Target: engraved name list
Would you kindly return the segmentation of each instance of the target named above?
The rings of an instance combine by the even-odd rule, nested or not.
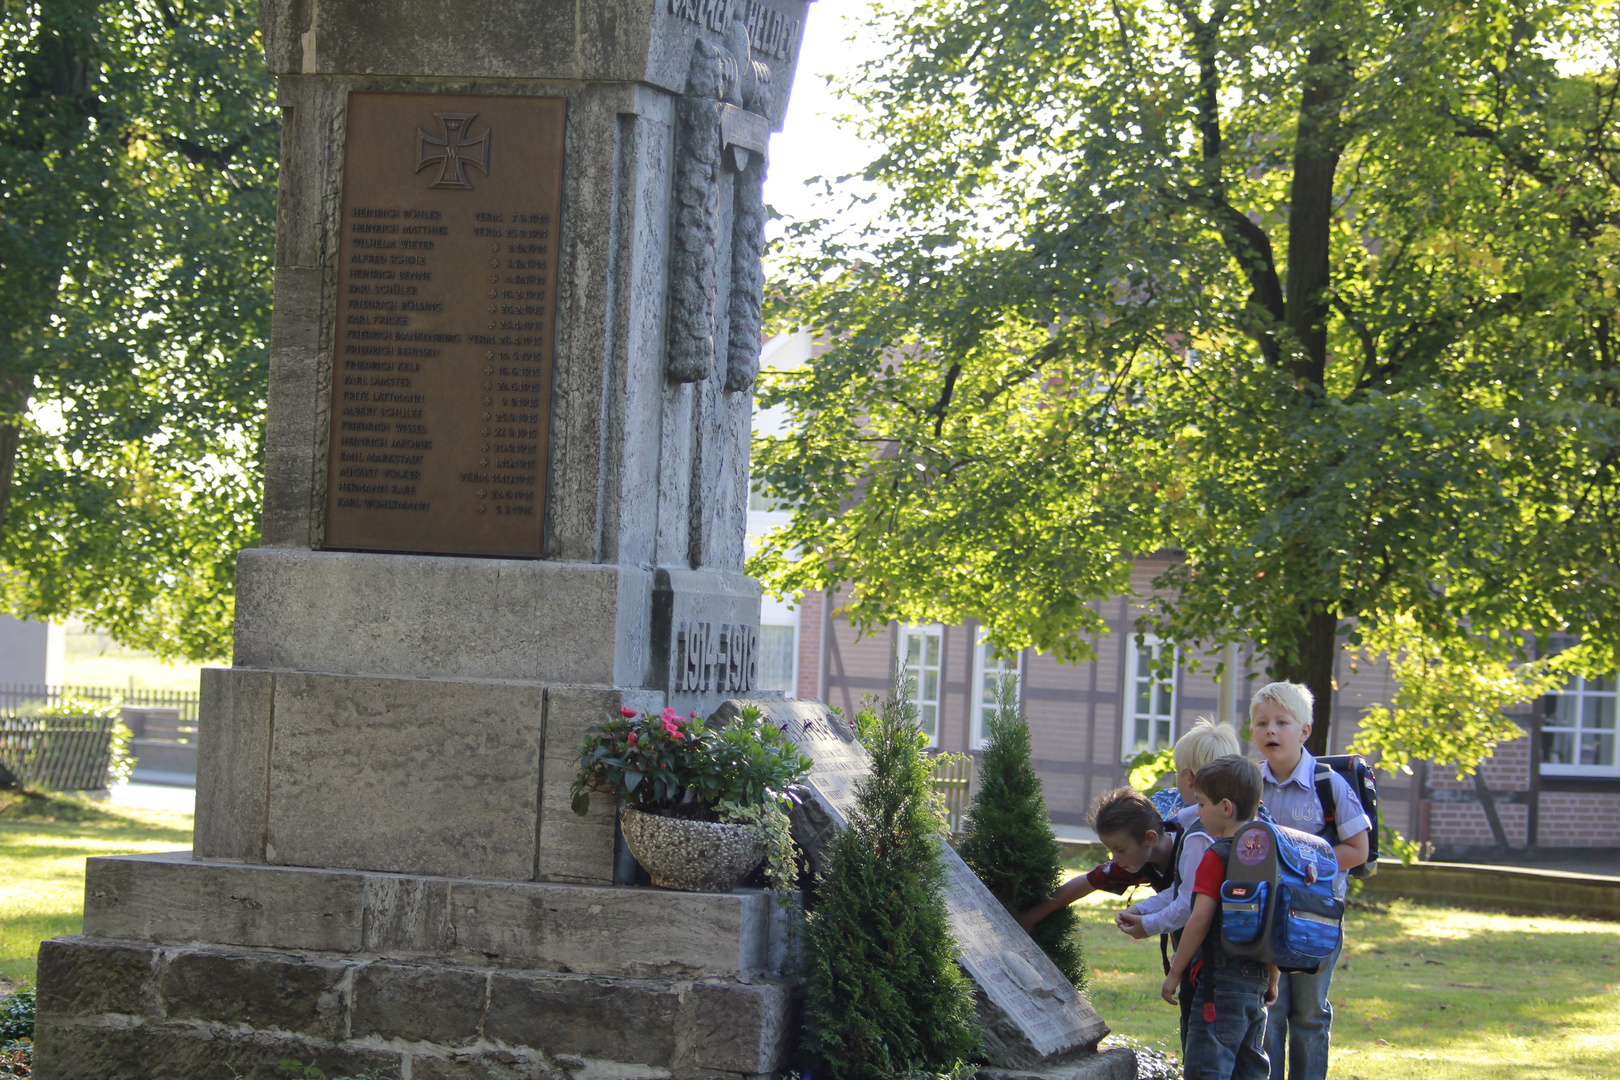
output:
[[[338,264],[325,532],[327,548],[539,557],[541,541],[555,296],[554,256],[560,212],[563,103],[556,99],[452,95],[352,93],[349,103]]]

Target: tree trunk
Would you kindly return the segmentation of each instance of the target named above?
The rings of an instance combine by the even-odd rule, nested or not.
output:
[[[0,542],[4,541],[6,520],[15,469],[15,464],[23,420],[26,415],[33,387],[32,377],[14,373],[0,375]]]
[[[1338,617],[1332,611],[1320,610],[1310,615],[1296,637],[1293,662],[1278,665],[1278,674],[1281,679],[1306,685],[1314,696],[1312,730],[1306,742],[1306,748],[1315,756],[1327,754],[1335,694],[1333,686],[1335,663],[1339,646]]]

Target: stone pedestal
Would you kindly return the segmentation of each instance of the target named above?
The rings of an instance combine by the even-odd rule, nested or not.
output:
[[[688,895],[614,886],[617,830],[609,802],[575,817],[568,794],[583,731],[622,708],[702,710],[753,688],[760,591],[742,571],[753,375],[759,358],[764,144],[784,116],[808,0],[263,0],[263,34],[283,119],[262,546],[240,554],[233,667],[204,673],[194,853],[90,861],[85,934],[46,942],[40,957],[37,1075],[45,1080],[272,1075],[281,1059],[313,1060],[330,1075],[391,1067],[408,1077],[682,1078],[762,1075],[780,1067],[791,1000],[772,905],[762,894]]]

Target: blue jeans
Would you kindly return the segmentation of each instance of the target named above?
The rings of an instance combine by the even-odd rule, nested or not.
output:
[[[1325,1080],[1328,1065],[1332,1011],[1328,998],[1334,968],[1343,946],[1342,937],[1339,947],[1324,961],[1317,974],[1285,973],[1280,976],[1278,999],[1270,1008],[1266,1044],[1271,1063],[1270,1080],[1285,1080],[1285,1061],[1288,1080]]]
[[[1265,1048],[1267,1011],[1264,1000],[1268,982],[1265,965],[1228,959],[1218,955],[1202,971],[1193,997],[1183,1057],[1184,1080],[1268,1080],[1269,1066]]]

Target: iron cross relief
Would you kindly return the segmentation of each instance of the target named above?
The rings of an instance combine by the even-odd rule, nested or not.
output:
[[[444,132],[444,138],[434,137],[418,126],[418,162],[415,171],[419,172],[430,164],[442,163],[440,174],[431,187],[469,189],[473,187],[463,170],[464,165],[479,168],[485,176],[489,175],[491,129],[487,127],[477,139],[464,139],[477,113],[434,113]]]

